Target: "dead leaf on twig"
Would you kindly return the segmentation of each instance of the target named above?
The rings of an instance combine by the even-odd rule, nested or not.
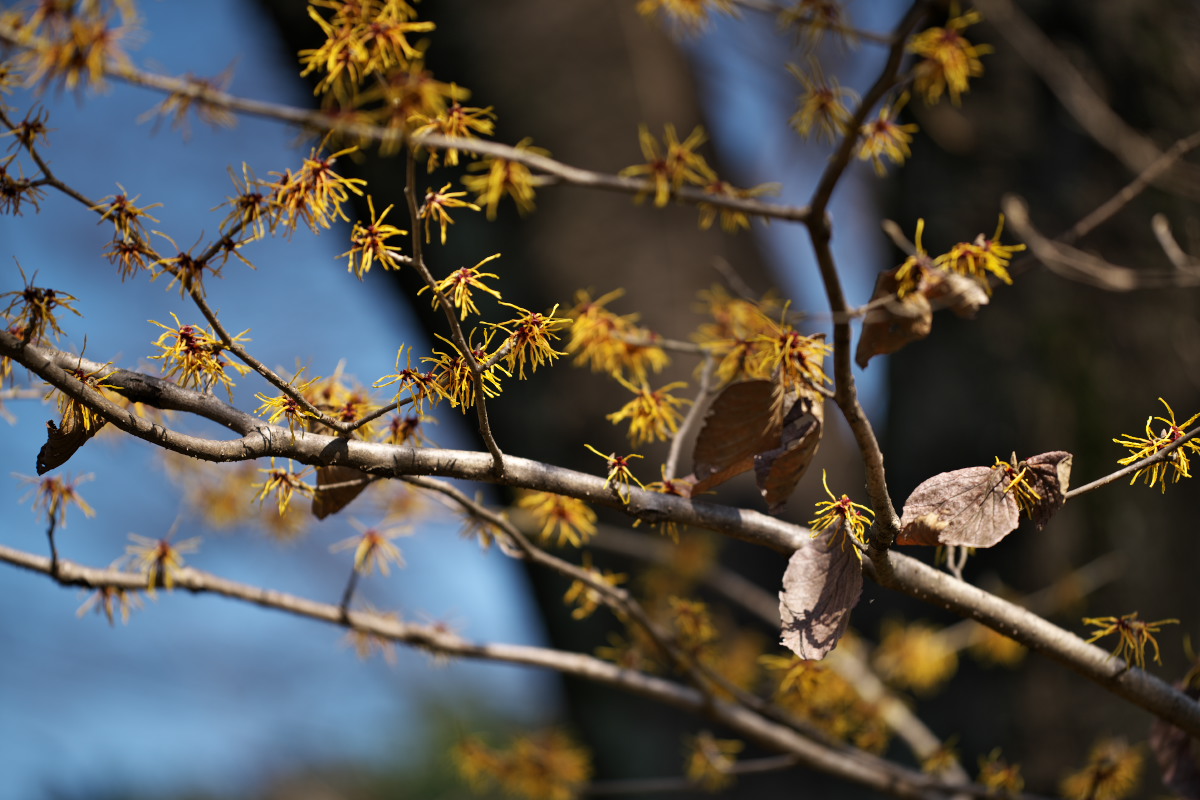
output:
[[[1066,500],[1073,455],[1064,451],[1050,451],[1019,462],[1014,453],[1011,463],[1000,462],[990,467],[974,467],[938,474],[920,484],[905,502],[897,545],[952,545],[982,548],[992,547],[1018,526],[1022,508],[1040,531]]]
[[[370,475],[354,468],[342,466],[318,466],[316,470],[317,484],[312,500],[312,513],[318,519],[323,519],[343,509],[359,495],[370,484]]]
[[[932,308],[928,299],[920,292],[909,293],[902,300],[896,296],[898,285],[895,277],[899,267],[879,274],[871,300],[884,302],[879,306],[871,309],[865,316],[855,358],[858,367],[865,368],[873,356],[894,353],[909,343],[924,338],[930,333],[932,325]]]
[[[783,589],[780,593],[781,643],[802,659],[819,660],[833,650],[847,629],[851,611],[860,598],[863,583],[861,563],[853,545],[845,543],[839,529],[831,528],[818,537],[807,541],[791,555],[783,580]]]
[[[823,425],[823,400],[816,392],[792,391],[777,399],[775,383],[765,380],[750,380],[729,384],[714,401],[693,450],[695,484],[691,488],[692,495],[706,491],[753,468],[757,485],[773,514],[781,509],[810,464],[819,444]]]
[[[920,484],[905,502],[897,545],[954,545],[984,548],[993,546],[1019,525],[1019,510],[1015,497],[1005,490],[1007,481],[1005,471],[989,467],[971,467],[936,475]]]
[[[81,447],[106,424],[104,420],[94,418],[90,427],[85,422],[85,410],[76,402],[71,402],[60,424],[56,425],[53,421],[47,421],[48,440],[39,451],[36,462],[37,475],[41,475],[66,463],[74,454]]]

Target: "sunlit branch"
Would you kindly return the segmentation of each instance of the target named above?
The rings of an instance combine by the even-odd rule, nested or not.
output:
[[[1110,653],[1053,624],[1030,611],[892,550],[879,552],[874,559],[863,561],[868,574],[881,585],[980,622],[1013,639],[1060,662],[1106,689],[1195,736],[1200,736],[1200,705],[1183,693],[1143,670],[1132,668],[1123,661],[1111,657]]]

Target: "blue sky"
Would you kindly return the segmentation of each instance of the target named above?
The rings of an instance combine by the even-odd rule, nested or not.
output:
[[[419,727],[396,722],[418,719],[424,705],[454,693],[461,708],[489,708],[536,725],[553,707],[538,673],[488,665],[459,665],[433,670],[423,656],[404,652],[394,669],[379,659],[362,662],[343,644],[341,630],[211,597],[175,597],[165,593],[113,630],[98,616],[75,617],[85,595],[4,566],[0,577],[0,769],[11,797],[38,798],[54,788],[124,785],[151,792],[187,786],[234,790],[273,770],[344,757],[395,762],[399,745],[418,756]],[[179,133],[135,120],[162,99],[151,92],[115,84],[104,96],[79,103],[72,95],[40,98],[50,113],[50,160],[59,176],[96,200],[118,191],[117,181],[144,203],[161,202],[153,228],[168,233],[184,248],[215,231],[224,212],[211,210],[234,192],[226,170],[246,162],[261,176],[297,166],[304,150],[293,130],[273,122],[243,118],[233,130],[214,131],[196,122],[184,147]],[[344,226],[317,238],[298,231],[294,241],[266,241],[247,248],[258,272],[232,261],[208,294],[229,328],[250,329],[254,353],[267,364],[291,370],[297,357],[310,364],[309,374],[329,375],[344,356],[347,374],[369,381],[392,370],[398,346],[421,341],[371,275],[362,284],[345,270],[348,229]],[[147,320],[198,322],[200,316],[162,282],[115,280],[115,269],[98,256],[111,234],[84,207],[50,192],[39,214],[0,218],[0,292],[20,288],[15,258],[38,283],[76,295],[83,318],[66,320],[65,349],[79,349],[87,335],[87,355],[131,368],[146,367],[159,330]],[[420,524],[401,544],[409,566],[386,579],[365,578],[362,596],[409,618],[447,620],[467,636],[533,643],[537,638],[516,569],[497,553],[483,555],[447,521]],[[140,3],[147,33],[134,57],[139,64],[170,74],[215,75],[236,61],[232,92],[301,105],[307,102],[293,63],[270,58],[279,48],[259,46],[275,35],[249,2],[211,0],[200,15],[192,3]],[[104,566],[123,554],[129,532],[157,538],[167,533],[181,513],[180,490],[164,477],[161,460],[148,444],[115,438],[92,440],[61,472],[95,475],[80,491],[98,512],[94,520],[73,512],[57,539],[63,558]],[[315,526],[301,544],[281,547],[255,531],[208,535],[189,564],[229,577],[336,602],[349,572],[349,553],[329,554],[329,545],[354,533],[340,516]],[[8,403],[21,424],[0,423],[0,461],[6,468],[30,476],[52,408],[31,402]],[[0,477],[1,543],[45,553],[44,529],[21,499],[29,487],[7,473]],[[448,421],[434,435],[442,446],[470,446]],[[253,408],[252,393],[266,388],[246,380],[238,401]],[[176,538],[200,534],[200,524],[184,516]],[[462,686],[485,684],[488,696],[462,697]],[[24,107],[29,97],[18,93],[10,103]]]
[[[464,664],[433,670],[421,655],[402,652],[398,666],[357,659],[336,629],[210,597],[161,596],[114,629],[97,616],[75,617],[84,596],[34,575],[0,566],[0,768],[12,797],[37,798],[56,788],[126,786],[150,793],[187,786],[233,792],[272,772],[327,759],[395,761],[400,748],[419,758],[419,721],[431,698],[455,698],[461,709],[488,708],[535,725],[554,713],[543,675],[504,667]],[[233,130],[214,131],[197,122],[185,147],[178,132],[135,121],[162,97],[116,84],[101,98],[43,97],[50,114],[50,158],[59,176],[95,199],[117,192],[117,181],[144,203],[161,202],[156,226],[184,247],[215,232],[223,213],[211,211],[233,191],[226,169],[247,162],[261,176],[296,165],[303,152],[294,131],[276,123],[243,118]],[[224,280],[209,285],[210,300],[233,331],[250,327],[254,353],[269,365],[291,368],[299,356],[314,375],[327,375],[347,356],[346,372],[368,381],[391,370],[399,344],[421,342],[374,280],[356,281],[335,256],[347,248],[345,228],[319,236],[257,243],[247,251],[259,271],[230,262]],[[42,285],[73,293],[84,319],[68,321],[64,348],[80,348],[87,333],[87,355],[128,367],[145,367],[158,331],[148,319],[199,321],[186,302],[143,277],[117,285],[113,268],[97,255],[110,236],[89,211],[51,192],[38,214],[0,218],[0,291],[19,287],[15,258]],[[409,566],[386,581],[368,578],[362,593],[378,607],[399,609],[407,617],[447,620],[468,636],[535,643],[538,633],[523,622],[535,618],[511,564],[460,539],[452,523],[423,523],[401,543]],[[783,202],[799,204],[826,154],[804,155],[763,94],[744,87],[792,81],[775,60],[756,60],[735,24],[720,24],[692,48],[711,107],[710,128],[744,182],[784,181]],[[235,62],[234,93],[304,105],[295,65],[260,45],[275,35],[249,2],[210,0],[199,15],[192,3],[140,3],[146,25],[136,63],[167,73],[212,76]],[[129,532],[158,538],[181,516],[180,494],[149,445],[114,438],[93,440],[71,460],[64,473],[96,475],[80,489],[99,514],[91,520],[75,512],[58,537],[62,557],[102,566],[123,554]],[[337,516],[313,529],[302,543],[281,547],[255,531],[208,535],[189,564],[222,575],[326,600],[337,600],[349,569],[346,554],[329,554],[328,545],[353,533]],[[834,201],[835,251],[843,263],[861,266],[847,281],[854,302],[866,301],[877,269],[881,237],[870,213],[870,170],[856,170]],[[806,238],[799,226],[773,225],[761,238],[799,307],[823,307]],[[22,424],[0,423],[0,464],[30,476],[50,409],[25,401],[9,405]],[[19,500],[28,489],[19,479],[0,475],[1,543],[40,553],[45,547],[42,526]],[[874,364],[866,387],[868,406],[882,406],[881,365]],[[443,446],[471,446],[452,425],[442,424],[435,435]],[[200,534],[199,523],[184,517],[177,538]],[[487,694],[461,696],[461,686],[487,684]],[[241,404],[263,387],[248,383]]]

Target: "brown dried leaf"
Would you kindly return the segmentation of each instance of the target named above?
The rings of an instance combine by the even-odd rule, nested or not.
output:
[[[106,424],[104,420],[95,420],[89,430],[84,423],[84,410],[78,403],[72,402],[59,425],[50,420],[46,422],[48,434],[47,441],[39,451],[36,461],[36,474],[41,475],[66,463],[82,445],[91,438]]]
[[[317,519],[322,519],[343,509],[359,495],[370,484],[370,475],[354,468],[342,466],[320,466],[316,468],[317,484],[312,501],[312,513]]]
[[[989,296],[978,280],[958,273],[942,270],[931,270],[926,276],[922,291],[934,307],[939,308],[950,307],[958,317],[973,318],[981,306],[989,304]]]
[[[818,448],[823,428],[823,402],[819,395],[800,394],[792,403],[785,417],[778,441],[778,446],[754,456],[754,464],[756,483],[767,503],[770,513],[775,514],[781,510],[810,464]]]
[[[693,453],[695,483],[692,488],[693,495],[706,491],[753,467],[755,455],[775,448],[779,443],[779,428],[772,416],[772,382],[765,380],[750,380],[733,383],[723,389],[709,408],[705,423],[696,440]]]
[[[901,530],[896,540],[897,544],[954,545],[983,548],[992,547],[1018,526],[1020,510],[1011,492],[1005,492],[1006,476],[1004,470],[987,467],[971,467],[936,475],[920,484],[906,500],[901,520]]]
[[[833,650],[848,627],[850,612],[859,600],[862,588],[861,564],[855,551],[851,545],[841,543],[838,530],[829,530],[818,538],[807,541],[791,555],[783,580],[783,589],[780,593],[781,643],[804,660],[819,660]]]
[[[896,352],[908,343],[924,338],[930,333],[932,325],[932,308],[927,298],[921,292],[911,292],[902,299],[895,297],[898,286],[895,276],[897,268],[880,273],[872,297],[872,301],[888,298],[884,304],[869,311],[864,319],[855,358],[859,367],[865,368],[872,357]]]
[[[1184,800],[1200,800],[1200,742],[1181,729],[1161,719],[1156,719],[1151,727],[1149,744],[1161,771],[1163,783]],[[1200,699],[1200,685],[1195,677],[1190,676],[1174,685],[1192,699]]]
[[[1023,463],[1027,470],[1025,479],[1031,487],[1041,498],[1035,505],[1029,516],[1038,530],[1042,530],[1050,519],[1065,502],[1068,489],[1073,458],[1071,453],[1063,451],[1052,451],[1031,457]]]

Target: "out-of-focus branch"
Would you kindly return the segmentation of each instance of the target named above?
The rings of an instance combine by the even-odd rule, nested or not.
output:
[[[1030,219],[1027,205],[1020,198],[1009,196],[1002,201],[1002,207],[1015,232],[1029,247],[1032,255],[1053,272],[1061,277],[1112,291],[1131,291],[1137,289],[1161,287],[1183,287],[1200,285],[1200,267],[1186,265],[1168,271],[1134,269],[1114,264],[1102,258],[1059,241],[1053,241],[1037,230]]]
[[[1090,85],[1082,74],[1050,39],[1010,0],[978,0],[975,4],[989,22],[1004,36],[1032,70],[1036,72],[1066,110],[1095,142],[1111,153],[1132,172],[1139,173],[1145,170],[1164,154],[1150,139],[1128,125]],[[1155,182],[1164,188],[1194,200],[1200,199],[1200,168],[1182,163],[1175,172],[1155,175]]]
[[[883,721],[909,748],[918,759],[923,761],[938,751],[942,742],[909,707],[884,684],[852,642],[843,640],[826,661],[827,665],[853,685],[863,700],[872,706]],[[781,627],[778,595],[770,593],[733,571],[715,564],[699,579],[705,587],[755,615],[771,629],[776,631]],[[666,542],[614,528],[603,528],[591,546],[629,556],[645,562],[666,565],[672,564],[672,547]],[[956,763],[943,775],[949,782],[967,782],[970,776]]]
[[[897,797],[918,800],[967,791],[977,796],[987,796],[985,787],[956,787],[844,745],[818,743],[740,706],[714,698],[689,687],[612,664],[587,655],[531,646],[472,642],[439,626],[405,622],[384,614],[344,609],[340,606],[224,579],[186,566],[173,573],[174,588],[195,593],[211,593],[343,627],[382,639],[410,645],[437,655],[468,658],[546,668],[606,685],[693,713],[706,716],[767,747],[793,756],[797,764],[820,770]],[[48,576],[64,585],[91,588],[111,587],[134,591],[148,588],[143,574],[88,567],[60,559],[53,571],[50,559],[0,545],[0,561]]]

